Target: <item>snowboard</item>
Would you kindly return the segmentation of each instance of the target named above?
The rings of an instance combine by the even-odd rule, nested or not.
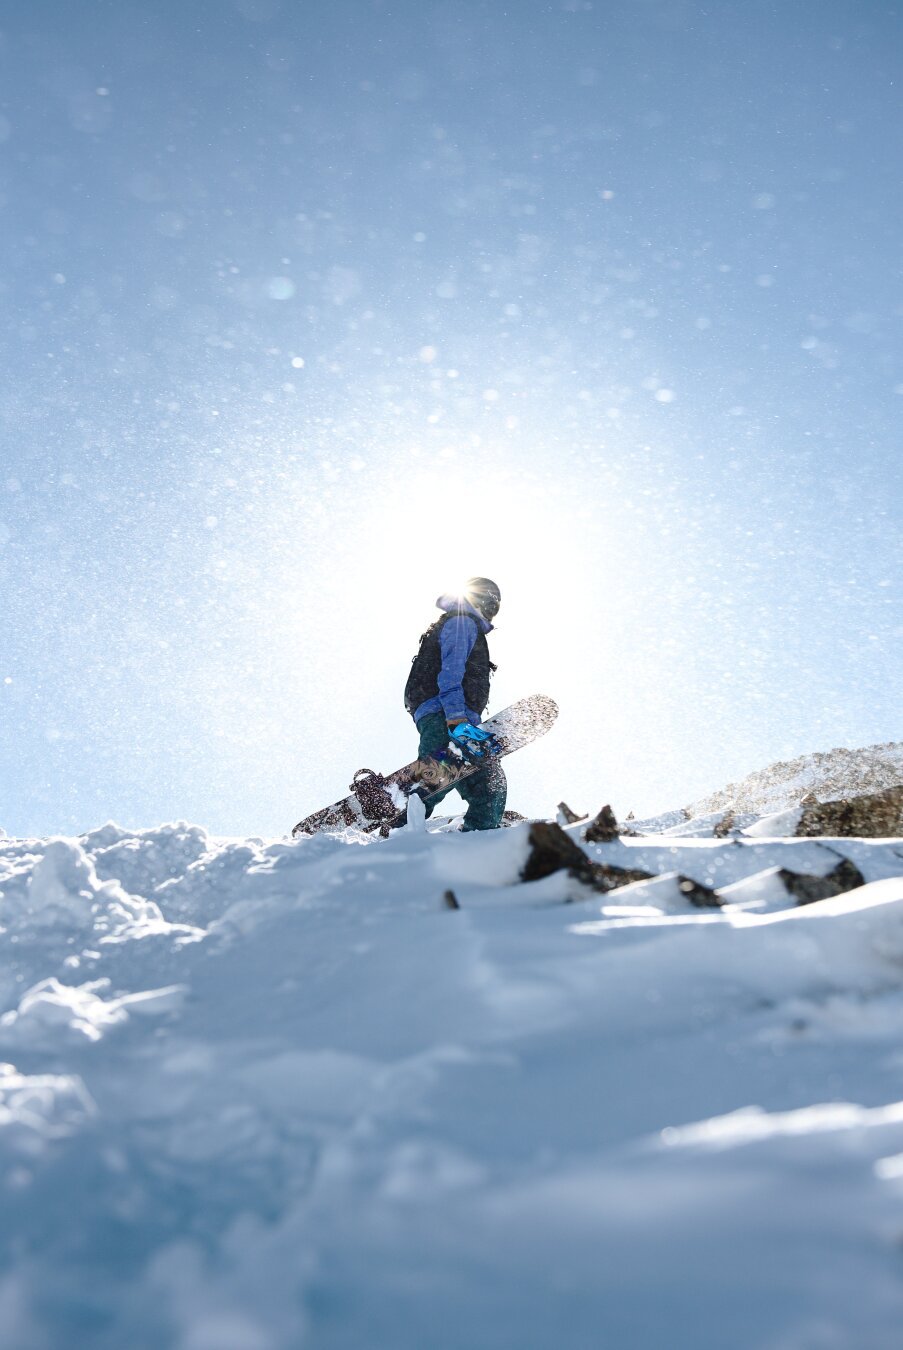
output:
[[[408,798],[415,793],[424,801],[486,767],[490,760],[508,755],[537,739],[550,729],[558,715],[557,704],[550,698],[540,694],[520,700],[480,724],[498,741],[499,751],[476,761],[465,757],[452,741],[440,757],[428,756],[414,761],[386,776],[364,768],[355,774],[347,797],[302,819],[292,830],[292,836],[297,838],[323,831],[342,831],[351,826],[386,836],[392,826],[405,812]]]

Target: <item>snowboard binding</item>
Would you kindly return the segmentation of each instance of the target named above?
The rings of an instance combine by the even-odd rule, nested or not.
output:
[[[465,758],[474,763],[479,763],[502,753],[502,746],[495,736],[482,728],[463,721],[453,728],[450,734],[450,741],[454,749],[460,752]]]

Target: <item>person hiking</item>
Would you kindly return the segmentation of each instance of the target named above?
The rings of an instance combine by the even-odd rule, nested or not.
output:
[[[478,728],[489,699],[490,677],[496,668],[490,660],[486,636],[491,630],[502,599],[498,585],[486,577],[472,577],[461,595],[441,595],[435,604],[444,614],[424,632],[405,687],[405,708],[412,716],[419,734],[419,758],[423,758],[447,747],[451,731],[465,724]],[[484,768],[426,801],[427,818],[451,790],[456,790],[468,805],[461,830],[470,831],[500,828],[507,796],[506,777],[498,760],[492,757]]]

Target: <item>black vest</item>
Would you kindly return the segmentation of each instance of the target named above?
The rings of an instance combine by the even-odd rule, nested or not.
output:
[[[459,615],[446,613],[422,635],[418,652],[414,657],[404,693],[405,708],[412,715],[421,704],[439,695],[438,679],[442,664],[440,640],[441,630],[449,619]],[[490,660],[487,640],[478,622],[474,620],[478,630],[477,637],[467,661],[462,682],[465,705],[481,716],[489,701],[490,678],[496,667]]]

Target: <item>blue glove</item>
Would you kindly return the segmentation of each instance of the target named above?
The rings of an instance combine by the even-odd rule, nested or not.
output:
[[[452,729],[450,733],[451,740],[468,756],[474,758],[479,758],[499,752],[501,747],[495,737],[490,733],[481,728],[467,722],[461,722]]]

